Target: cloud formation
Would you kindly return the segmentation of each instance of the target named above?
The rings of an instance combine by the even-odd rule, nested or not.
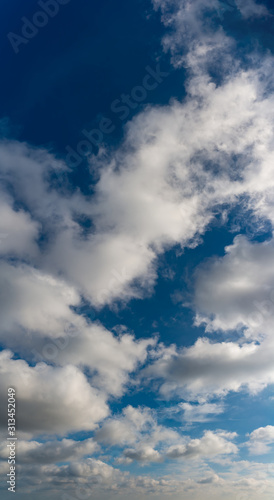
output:
[[[105,418],[109,413],[109,409],[106,403],[106,397],[90,385],[82,372],[72,364],[61,368],[40,363],[32,367],[26,361],[19,359],[13,359],[11,351],[4,350],[0,353],[1,365],[1,375],[0,396],[5,402],[7,387],[14,387],[20,399],[17,412],[18,424],[20,421],[20,431],[30,433],[34,435],[45,434],[59,434],[63,435],[73,431],[90,430],[95,429],[99,421]],[[6,408],[1,405],[0,422],[2,427],[6,428]]]
[[[231,439],[235,438],[237,434],[223,432],[219,432],[205,431],[204,436],[200,439],[195,439],[191,440],[185,445],[175,445],[171,447],[167,452],[167,456],[174,459],[179,458],[192,459],[190,458],[213,457],[220,455],[233,454],[238,453],[238,449],[235,444],[231,442]]]
[[[248,443],[247,444],[250,454],[255,455],[262,455],[271,452],[271,447],[274,443],[274,426],[268,425],[269,426],[257,428],[250,434]]]

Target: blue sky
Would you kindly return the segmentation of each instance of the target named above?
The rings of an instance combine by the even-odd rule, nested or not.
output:
[[[271,1],[239,0],[177,0],[103,1],[50,0],[1,3],[0,54],[3,68],[0,85],[0,272],[1,292],[0,367],[1,427],[0,466],[3,498],[7,498],[7,388],[15,387],[17,403],[17,441],[16,490],[20,498],[49,500],[122,498],[189,499],[272,499],[274,490],[273,361],[274,276],[273,229],[274,220],[273,49],[274,6]]]

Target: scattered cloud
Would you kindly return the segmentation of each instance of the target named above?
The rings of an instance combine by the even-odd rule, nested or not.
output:
[[[184,412],[183,416],[184,420],[190,424],[196,422],[207,422],[212,420],[216,418],[216,416],[222,414],[224,411],[224,407],[223,403],[201,403],[196,405],[188,403],[181,403],[177,406]]]
[[[274,445],[274,426],[268,425],[268,426],[259,428],[253,431],[249,436],[249,440],[247,444],[250,454],[255,455],[259,455],[266,454],[272,451],[270,445]]]
[[[228,433],[220,431],[220,432],[205,431],[203,437],[200,439],[193,439],[184,445],[172,445],[167,452],[167,457],[174,459],[181,458],[188,459],[206,457],[214,457],[219,455],[234,454],[238,453],[238,447],[230,440],[236,437],[236,433]]]
[[[161,396],[169,399],[175,395],[180,396],[188,400],[197,401],[201,398],[210,399],[214,396],[224,397],[229,391],[247,390],[252,393],[256,393],[274,382],[273,363],[271,357],[272,350],[269,345],[264,343],[260,345],[253,343],[247,343],[241,346],[235,342],[211,342],[206,338],[199,338],[194,345],[188,348],[178,349],[174,346],[168,349],[160,350],[158,359],[143,371],[143,375],[151,379],[158,380],[160,385],[159,390]]]
[[[273,239],[261,243],[257,242],[250,242],[245,236],[237,236],[234,240],[233,244],[226,248],[225,257],[213,258],[196,270],[196,277],[194,297],[194,306],[197,313],[196,323],[200,324],[205,321],[208,330],[230,330],[242,327],[247,327],[246,335],[255,336],[269,331],[269,322],[273,316],[274,310]]]

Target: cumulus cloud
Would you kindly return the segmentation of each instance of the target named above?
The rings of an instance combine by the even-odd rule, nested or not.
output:
[[[274,375],[273,364],[271,355],[273,346],[264,344],[246,343],[241,346],[235,342],[212,342],[206,338],[199,338],[194,345],[188,348],[178,349],[174,346],[160,351],[158,360],[144,370],[144,376],[159,380],[160,386],[160,393],[163,397],[168,399],[176,394],[189,400],[198,400],[202,398],[210,398],[215,395],[222,396],[231,391],[238,391],[242,389],[247,389],[252,393],[258,392],[274,381]]]
[[[20,464],[49,464],[61,462],[65,462],[78,459],[91,454],[98,450],[98,446],[91,438],[81,441],[77,441],[70,439],[66,439],[43,442],[19,440],[17,445],[17,449],[20,460]],[[5,460],[7,459],[7,449],[5,441],[0,448],[0,457]]]
[[[25,361],[21,359],[12,359],[12,352],[4,350],[0,354],[1,363],[0,367],[1,379],[0,394],[3,402],[5,401],[8,387],[14,387],[20,401],[17,410],[18,423],[21,431],[33,434],[64,434],[79,430],[92,430],[108,415],[109,411],[104,395],[100,394],[95,388],[91,387],[83,373],[74,366],[70,365],[61,368],[40,363],[32,367]],[[1,406],[0,421],[2,427],[6,427],[6,408]]]
[[[203,265],[196,271],[196,277],[194,297],[194,306],[197,312],[196,324],[206,323],[208,330],[228,330],[243,326],[248,329],[246,333],[255,336],[269,330],[268,323],[274,315],[274,277],[273,238],[263,243],[251,242],[244,236],[237,236],[232,244],[225,249],[226,253],[224,257],[214,258]]]
[[[250,434],[249,439],[247,443],[248,449],[249,447],[250,454],[257,455],[267,454],[267,453],[271,452],[271,448],[269,445],[274,445],[274,426],[268,425],[268,426],[259,428],[255,430]]]
[[[154,449],[150,446],[146,445],[143,444],[142,446],[138,446],[138,448],[136,449],[125,449],[123,452],[124,457],[130,461],[137,461],[142,462],[145,464],[149,462],[159,462],[163,461],[163,458],[158,451]]]
[[[162,462],[164,458],[173,459],[192,459],[213,458],[217,456],[232,454],[236,454],[238,450],[237,446],[231,441],[238,435],[235,433],[229,433],[222,431],[215,432],[209,431],[205,431],[203,437],[200,439],[192,439],[185,437],[185,443],[174,444],[161,453],[153,448],[153,447],[143,443],[138,445],[135,449],[125,449],[123,452],[123,456],[130,461],[134,460],[145,463],[150,462]]]
[[[1,217],[0,226],[0,255],[8,255],[11,257],[22,257],[28,260],[37,256],[38,250],[37,240],[39,236],[39,222],[32,220],[31,215],[22,209],[15,210],[12,199],[6,192],[0,192],[1,199],[0,204]]]
[[[167,427],[158,424],[156,416],[152,411],[147,408],[134,408],[129,406],[123,410],[123,414],[114,418],[107,419],[95,436],[96,440],[105,444],[115,445],[123,449],[122,456],[118,457],[116,461],[121,464],[128,464],[135,461],[145,464],[151,462],[162,462],[166,458],[198,458],[233,453],[237,453],[237,448],[230,440],[236,437],[236,433],[228,433],[221,431],[216,432],[206,431],[201,439],[191,440],[191,438]],[[217,406],[204,404],[204,411],[218,413]],[[182,405],[187,412],[192,407],[186,403]],[[207,419],[202,419],[197,416],[196,421],[204,421]],[[135,445],[128,448],[123,448],[127,444]],[[192,420],[195,421],[195,415]]]
[[[149,432],[156,424],[152,411],[148,408],[135,408],[130,405],[123,409],[122,415],[120,415],[116,418],[113,418],[106,420],[102,427],[96,432],[96,438],[99,442],[103,442],[107,444],[114,445],[118,444],[122,445],[126,443],[135,443],[140,437],[142,432]]]
[[[201,439],[192,439],[187,444],[179,445],[175,445],[169,448],[167,452],[167,457],[174,459],[179,458],[192,459],[190,458],[213,457],[220,455],[234,454],[238,452],[238,447],[230,440],[236,437],[236,433],[218,432],[206,431]]]
[[[12,345],[12,337],[16,346],[20,345],[24,329],[38,336],[60,336],[68,325],[77,320],[70,307],[75,306],[80,303],[80,297],[76,290],[63,281],[51,275],[43,273],[37,269],[29,265],[17,263],[13,264],[1,261],[0,266],[1,300],[0,307],[2,321],[1,326],[1,334],[2,340],[6,340]]]
[[[94,385],[104,392],[116,396],[120,396],[124,393],[124,388],[129,380],[129,375],[143,365],[148,356],[149,348],[155,346],[157,339],[146,339],[136,340],[133,335],[126,332],[120,334],[116,336],[111,332],[106,329],[99,323],[95,323],[90,325],[83,325],[81,332],[77,335],[70,338],[65,349],[59,349],[56,357],[55,362],[64,366],[69,363],[88,368]]]
[[[161,462],[163,458],[161,451],[172,443],[182,441],[182,438],[178,432],[170,428],[158,424],[156,413],[150,409],[145,407],[141,407],[135,408],[130,405],[123,409],[122,415],[117,415],[116,417],[107,419],[96,433],[95,438],[98,442],[113,446],[117,446],[123,449],[122,456],[117,458],[117,463],[122,463],[126,464],[130,463],[134,460],[144,463],[153,462]],[[129,444],[135,446],[130,448],[123,448]],[[160,451],[155,448],[160,446]]]
[[[178,411],[181,410],[184,412],[183,417],[184,420],[189,423],[198,422],[207,422],[213,419],[218,415],[222,414],[224,410],[224,407],[223,403],[201,403],[196,405],[188,403],[180,403],[178,406]]]

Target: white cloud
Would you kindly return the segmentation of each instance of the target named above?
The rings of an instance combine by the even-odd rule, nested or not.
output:
[[[158,380],[160,384],[160,392],[161,396],[168,399],[176,394],[186,399],[196,401],[202,398],[209,399],[215,395],[223,396],[232,391],[237,391],[245,389],[252,393],[258,392],[274,381],[274,373],[272,355],[273,344],[266,344],[246,343],[241,346],[234,342],[220,342],[212,343],[206,338],[199,338],[193,346],[177,350],[174,346],[168,349],[160,350],[158,359],[143,371],[145,378]]]
[[[191,424],[193,422],[207,422],[211,420],[216,416],[222,414],[224,410],[224,406],[223,403],[201,403],[196,405],[188,403],[180,403],[178,406],[178,410],[183,410],[184,414],[183,416],[184,420]]]
[[[247,19],[249,18],[256,17],[269,16],[270,14],[266,6],[262,3],[258,3],[254,0],[235,0],[235,2],[243,17],[243,18]]]
[[[92,438],[81,441],[77,441],[70,439],[63,439],[60,441],[51,441],[43,442],[18,440],[17,447],[18,454],[20,457],[20,464],[50,464],[58,462],[65,462],[78,459],[84,456],[91,455],[99,448]],[[7,451],[6,442],[3,442],[0,448],[0,457],[5,460],[7,460]]]
[[[76,321],[76,316],[69,307],[76,306],[80,301],[80,296],[74,288],[68,285],[63,281],[51,275],[43,273],[31,266],[24,264],[12,264],[1,261],[0,266],[1,302],[0,307],[2,321],[1,322],[1,334],[2,340],[7,340],[11,343],[12,339],[8,337],[15,337],[15,345],[20,346],[24,329],[40,336],[58,337],[63,333],[66,326]]]
[[[215,433],[210,431],[206,431],[201,439],[193,439],[167,427],[157,424],[156,414],[147,408],[134,408],[129,406],[123,410],[123,415],[106,420],[99,431],[94,435],[96,440],[112,446],[115,445],[123,449],[122,456],[118,457],[116,462],[120,464],[128,464],[135,461],[145,464],[152,462],[162,462],[165,458],[199,458],[233,453],[237,453],[237,447],[230,441],[237,435],[234,433],[228,433],[221,431]],[[207,413],[213,412],[218,413],[217,408],[210,405],[205,405]],[[184,409],[189,410],[190,405],[184,404]],[[134,445],[128,449],[123,447],[128,444]],[[203,419],[197,418],[196,421],[206,421]]]
[[[129,463],[134,460],[145,463],[150,462],[159,462],[163,460],[161,451],[174,442],[178,443],[182,441],[180,434],[171,428],[166,427],[158,424],[156,413],[150,409],[145,407],[141,407],[135,408],[130,405],[123,409],[123,411],[121,415],[107,419],[95,435],[96,440],[105,444],[122,448],[126,445],[134,445],[134,447],[123,449],[123,455],[117,459],[117,463]],[[160,451],[156,450],[156,446],[160,447]]]
[[[248,328],[246,335],[258,336],[259,334],[271,331],[269,323],[274,314],[274,264],[273,239],[263,243],[251,242],[245,236],[237,236],[234,240],[233,244],[225,249],[226,253],[224,257],[214,258],[196,270],[196,277],[194,297],[194,306],[197,312],[196,324],[205,322],[208,330],[221,330],[237,329],[237,327],[244,326]]]
[[[101,429],[97,431],[95,436],[98,441],[101,442],[112,445],[122,445],[136,442],[143,431],[148,432],[156,425],[151,409],[145,408],[135,408],[130,405],[123,409],[122,415],[116,418],[113,418],[106,420]]]
[[[163,458],[158,451],[154,449],[151,446],[143,444],[139,446],[135,449],[125,449],[123,452],[124,457],[125,457],[131,461],[136,461],[143,462],[143,464],[145,464],[151,462],[162,462]]]
[[[10,257],[22,257],[28,260],[37,256],[38,252],[37,240],[39,235],[39,224],[35,221],[32,220],[30,214],[21,209],[19,210],[15,210],[12,205],[12,199],[6,194],[8,193],[1,192],[0,211],[1,211],[0,228],[0,255],[6,255]]]
[[[190,459],[197,459],[208,458],[213,459],[214,457],[237,453],[239,448],[231,441],[236,437],[236,433],[229,433],[222,431],[213,432],[211,431],[205,431],[203,437],[200,439],[191,439],[185,436],[184,441],[180,438],[178,444],[173,444],[161,452],[161,453],[149,444],[140,443],[134,448],[124,450],[123,455],[126,459],[125,463],[129,463],[134,460],[144,463],[153,462],[162,462],[165,458],[172,459],[176,459],[183,458],[187,460]]]
[[[234,40],[226,35],[223,29],[222,24],[223,13],[227,11],[233,10],[229,4],[218,0],[153,0],[154,9],[160,9],[162,13],[162,20],[168,30],[162,39],[164,51],[170,51],[172,64],[176,67],[184,65],[196,78],[199,85],[208,83],[209,79],[206,73],[211,68],[218,68],[219,75],[223,78],[227,70],[234,71],[238,65],[235,57],[233,66],[232,53],[235,44]],[[203,90],[206,91],[206,85]]]
[[[265,454],[271,452],[271,448],[269,445],[274,445],[274,426],[268,425],[269,426],[259,428],[250,433],[249,440],[247,443],[250,453],[256,455],[260,455]]]
[[[133,335],[126,333],[115,336],[114,333],[107,330],[99,323],[94,323],[89,325],[83,324],[81,329],[78,334],[67,339],[67,346],[66,343],[66,337],[60,341],[64,342],[65,348],[58,349],[54,362],[61,365],[73,364],[83,368],[88,368],[92,380],[92,384],[97,387],[103,392],[110,395],[121,396],[124,392],[125,387],[129,381],[129,375],[140,367],[146,361],[148,354],[148,349],[156,344],[156,339],[146,339],[136,340]]]
[[[107,416],[109,412],[104,396],[98,392],[95,388],[91,387],[83,373],[74,366],[68,365],[62,368],[54,367],[40,363],[33,367],[29,366],[24,360],[12,359],[12,353],[7,350],[0,353],[1,366],[0,370],[1,376],[0,396],[2,401],[6,400],[7,387],[14,387],[19,401],[17,412],[17,417],[20,424],[20,431],[28,432],[34,435],[41,434],[64,434],[74,431],[92,430],[96,428],[97,424]],[[0,421],[2,427],[6,427],[6,407],[1,406]]]
[[[174,459],[181,458],[188,459],[206,457],[213,457],[221,455],[234,454],[238,453],[238,447],[230,440],[236,437],[236,433],[228,433],[220,431],[216,432],[209,431],[205,431],[203,437],[200,439],[192,439],[187,444],[171,446],[167,452],[167,457]]]
[[[222,25],[222,21],[225,14],[230,12],[235,15],[238,9],[244,19],[265,16],[269,16],[270,14],[266,6],[253,0],[223,0],[151,0],[156,10],[160,9],[162,14],[162,21],[167,28],[167,32],[163,38],[163,48],[171,52],[173,65],[177,66],[183,64],[189,69],[197,74],[201,74],[201,69],[207,68],[217,63],[222,70],[228,69],[229,64],[233,69],[233,64],[231,56],[231,52],[234,46],[234,40],[226,35]],[[234,59],[237,67],[237,61]]]

